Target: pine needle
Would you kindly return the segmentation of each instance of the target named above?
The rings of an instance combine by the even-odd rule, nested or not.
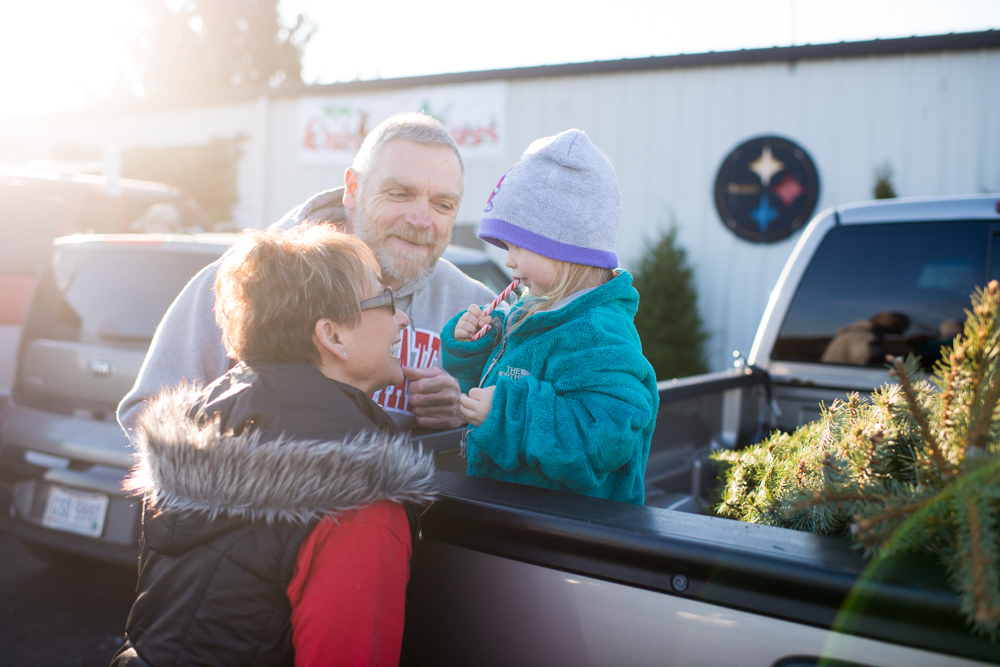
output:
[[[899,379],[909,407],[910,413],[919,425],[925,444],[939,469],[950,472],[950,466],[943,456],[936,439],[929,426],[926,413],[918,402],[917,396],[904,362],[901,358],[897,357],[893,362],[893,374]]]

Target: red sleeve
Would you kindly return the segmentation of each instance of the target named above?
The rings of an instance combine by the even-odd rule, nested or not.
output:
[[[408,522],[404,509],[396,503],[384,502],[336,517],[328,516],[320,521],[300,547],[293,577],[288,589],[292,610],[291,618],[296,667],[317,667],[331,665],[398,665],[402,641],[406,585],[408,581],[411,546]]]

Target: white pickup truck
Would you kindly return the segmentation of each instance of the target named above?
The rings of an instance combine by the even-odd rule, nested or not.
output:
[[[641,507],[464,476],[465,461],[456,456],[454,433],[417,438],[437,452],[444,497],[424,515],[410,589],[403,663],[435,665],[739,665],[767,667],[842,666],[867,667],[1000,664],[1000,644],[971,633],[958,613],[958,601],[933,561],[913,555],[873,569],[843,540],[700,515],[715,476],[707,456],[713,448],[745,446],[776,428],[790,430],[819,416],[819,405],[854,390],[866,392],[887,381],[884,356],[915,352],[930,365],[958,329],[973,289],[1000,274],[1000,198],[996,195],[900,200],[844,206],[819,214],[802,234],[774,290],[746,364],[741,357],[732,371],[661,382],[658,420],[647,470],[646,506]]]

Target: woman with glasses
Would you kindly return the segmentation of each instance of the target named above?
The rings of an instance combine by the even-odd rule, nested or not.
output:
[[[405,589],[409,575],[414,509],[431,500],[431,458],[414,450],[369,393],[403,381],[397,347],[408,317],[396,309],[391,290],[380,285],[378,263],[364,242],[323,225],[283,233],[251,232],[221,265],[215,285],[217,317],[229,355],[240,363],[206,388],[183,386],[163,391],[144,412],[131,486],[144,497],[138,595],[128,621],[125,642],[112,665],[250,664],[263,665],[397,664],[401,647]]]

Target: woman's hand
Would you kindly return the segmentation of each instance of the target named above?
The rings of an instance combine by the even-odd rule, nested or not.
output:
[[[470,305],[466,313],[462,315],[455,327],[454,336],[457,341],[471,340],[472,336],[483,326],[492,322],[492,318],[484,314],[476,304]]]
[[[491,386],[484,388],[471,388],[468,395],[464,394],[460,395],[460,409],[462,414],[472,426],[477,426],[481,425],[488,415],[491,409],[495,386]]]

